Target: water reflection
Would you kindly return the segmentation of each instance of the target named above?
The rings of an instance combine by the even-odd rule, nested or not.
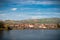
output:
[[[8,31],[0,31],[0,39],[3,40],[60,40],[60,30],[12,30]]]
[[[3,38],[3,31],[0,31],[0,39],[2,40]]]

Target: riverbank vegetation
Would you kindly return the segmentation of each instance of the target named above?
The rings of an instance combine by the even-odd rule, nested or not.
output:
[[[60,27],[60,18],[46,18],[44,19],[36,19],[24,20],[19,20],[21,21],[15,20],[3,20],[5,21],[0,20],[0,30],[15,30],[28,29],[59,29]]]

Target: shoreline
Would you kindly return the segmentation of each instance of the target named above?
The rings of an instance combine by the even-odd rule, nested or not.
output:
[[[46,28],[39,28],[37,29],[38,28],[33,29],[35,28],[29,29],[25,28],[28,30],[60,30],[60,28],[48,28],[50,29]],[[8,29],[0,28],[0,32],[2,30],[10,30]],[[24,29],[11,29],[14,30],[26,30]]]

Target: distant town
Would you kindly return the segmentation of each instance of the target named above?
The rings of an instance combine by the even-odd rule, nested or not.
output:
[[[26,20],[18,21],[10,20],[6,20],[4,21],[0,21],[0,30],[4,29],[5,30],[17,30],[30,29],[55,29],[60,28],[60,23],[54,22],[50,21],[52,20],[44,22],[40,20],[42,22],[39,22],[39,20]],[[48,22],[53,22],[51,23]]]

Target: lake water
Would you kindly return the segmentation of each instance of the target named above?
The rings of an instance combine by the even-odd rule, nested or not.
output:
[[[0,40],[60,40],[60,30],[44,30],[40,29],[42,30],[16,30],[4,31],[0,31]]]

